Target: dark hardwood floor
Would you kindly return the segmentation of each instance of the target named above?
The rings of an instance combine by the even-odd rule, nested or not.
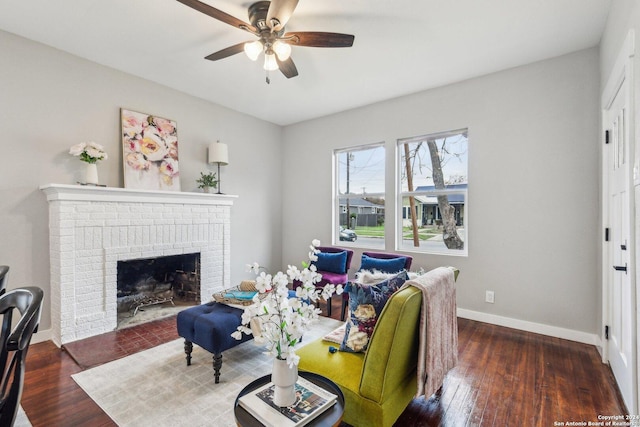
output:
[[[429,399],[414,399],[395,424],[400,427],[439,426],[552,426],[571,421],[595,422],[599,415],[620,415],[626,413],[609,367],[601,363],[597,350],[592,346],[463,319],[459,319],[459,364],[447,377],[441,390]],[[116,425],[76,384],[70,375],[92,367],[177,338],[174,317],[82,340],[68,347],[76,360],[67,351],[59,349],[50,342],[34,344],[29,350],[22,404],[33,426],[111,426]],[[339,318],[339,298],[334,298],[332,317]]]

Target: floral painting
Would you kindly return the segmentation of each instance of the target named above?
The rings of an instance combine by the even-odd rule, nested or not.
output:
[[[176,122],[170,120],[147,114],[121,109],[121,116],[123,147],[124,179],[125,188],[136,189],[180,191],[180,185],[178,161],[178,143]]]

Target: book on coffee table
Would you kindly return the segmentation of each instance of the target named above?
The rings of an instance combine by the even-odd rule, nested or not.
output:
[[[300,427],[305,425],[336,403],[337,396],[330,392],[299,376],[295,386],[296,398],[294,404],[288,407],[279,407],[273,403],[273,394],[275,386],[271,382],[239,398],[239,404],[253,416],[267,427]]]

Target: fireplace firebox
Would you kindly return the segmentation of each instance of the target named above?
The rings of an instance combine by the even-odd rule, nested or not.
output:
[[[188,253],[178,255],[162,256],[150,258],[125,260],[117,262],[117,309],[119,326],[125,324],[127,319],[134,317],[141,311],[153,310],[154,314],[147,316],[146,322],[169,314],[164,308],[198,304],[200,300],[200,253]]]

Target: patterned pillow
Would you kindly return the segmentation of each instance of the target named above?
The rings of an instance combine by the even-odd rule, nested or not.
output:
[[[349,319],[346,324],[345,335],[340,347],[340,351],[353,352],[365,352],[372,334],[378,318],[390,296],[400,288],[408,278],[406,271],[403,271],[391,277],[374,284],[364,284],[356,282],[349,282],[347,289],[349,293]]]

